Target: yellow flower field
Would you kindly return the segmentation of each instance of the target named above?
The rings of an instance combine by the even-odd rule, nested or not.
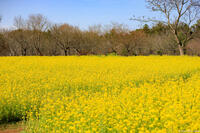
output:
[[[26,120],[26,133],[69,133],[97,133],[95,132],[104,133],[158,133],[172,133],[190,131],[200,131],[200,57],[153,56],[145,57],[86,56],[80,57],[73,56],[71,57],[0,57],[0,124],[12,121]]]

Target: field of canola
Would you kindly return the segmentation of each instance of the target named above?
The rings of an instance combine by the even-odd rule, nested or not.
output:
[[[200,131],[200,57],[179,57],[165,56],[161,57],[157,56],[143,57],[120,57],[90,56],[76,57],[71,57],[0,57],[0,123],[5,123],[11,121],[17,121],[22,120],[26,121],[26,128],[25,132],[30,133],[79,133],[97,133],[95,132],[104,133],[151,133],[172,133],[190,131]]]

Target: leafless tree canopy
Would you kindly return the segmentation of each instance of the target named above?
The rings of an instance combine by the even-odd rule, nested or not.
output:
[[[200,1],[198,0],[146,0],[148,7],[149,8],[153,11],[156,11],[161,13],[165,18],[164,22],[169,26],[171,31],[174,35],[176,41],[178,45],[181,56],[182,55],[184,54],[184,51],[183,51],[187,43],[192,39],[193,39],[193,35],[191,30],[191,26],[199,19],[200,15]],[[185,24],[189,27],[183,32],[180,28],[181,24]],[[182,41],[179,36],[182,32],[183,33],[185,37]]]
[[[27,21],[27,25],[30,30],[31,30],[46,31],[49,27],[49,22],[46,17],[40,14],[36,14],[38,15],[30,15]]]
[[[25,20],[20,16],[18,16],[14,18],[14,24],[13,25],[18,29],[25,29],[27,26]]]
[[[182,49],[182,54],[196,55],[200,55],[200,47],[198,46],[200,35],[200,20],[196,21],[198,16],[197,12],[200,10],[197,8],[198,1],[190,6],[187,6],[189,1],[173,3],[175,1],[169,1],[165,0],[161,1],[155,0],[151,1],[147,0],[150,9],[161,12],[165,16],[167,21],[153,21],[157,23],[152,26],[145,24],[143,28],[132,30],[127,26],[122,24],[114,23],[105,26],[99,25],[90,26],[87,30],[82,30],[78,27],[67,24],[53,24],[44,16],[40,14],[34,14],[25,19],[20,16],[14,17],[14,23],[15,29],[9,30],[1,30],[0,35],[0,55],[21,56],[37,55],[37,56],[78,55],[121,55],[126,56],[149,55],[155,54],[160,55],[166,54],[169,55],[179,55]],[[176,13],[182,14],[180,16]],[[178,8],[180,12],[177,12]]]

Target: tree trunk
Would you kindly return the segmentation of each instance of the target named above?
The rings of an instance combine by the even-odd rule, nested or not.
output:
[[[182,57],[184,54],[184,50],[182,46],[180,45],[178,45],[180,54]]]
[[[26,48],[22,48],[21,52],[22,50],[22,56],[26,56],[27,50]]]
[[[67,49],[64,49],[64,55],[67,56]]]
[[[81,54],[80,50],[76,48],[74,48],[77,54],[80,56]]]
[[[184,48],[183,50],[184,46],[180,40],[179,40],[178,36],[177,31],[172,32],[174,33],[175,38],[178,45],[179,50],[180,54],[180,56],[183,56],[184,54]]]
[[[67,56],[69,55],[69,49],[71,48],[67,47],[69,48],[65,48],[64,51],[64,55]]]
[[[37,55],[42,56],[43,56],[43,54],[40,49],[41,48],[36,48],[36,51]]]

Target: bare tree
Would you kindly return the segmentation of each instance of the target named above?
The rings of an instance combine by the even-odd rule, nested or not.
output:
[[[35,50],[35,54],[38,55],[42,56],[43,54],[43,44],[42,44],[44,40],[43,36],[46,31],[50,28],[50,24],[46,17],[40,14],[36,14],[34,15],[30,15],[27,21],[27,25],[28,29],[32,31],[32,33],[30,37],[32,41],[31,40],[32,44],[32,45]]]
[[[109,48],[111,53],[118,54],[122,53],[121,52],[122,46],[123,48],[122,39],[123,41],[122,37],[129,32],[129,30],[126,25],[116,23],[112,23],[112,25],[108,25],[108,27],[107,31],[104,35],[107,40],[108,40],[108,44],[110,48]],[[110,28],[111,26],[111,30]]]
[[[185,53],[184,49],[190,40],[193,39],[193,34],[191,28],[195,21],[199,18],[200,14],[200,1],[198,0],[146,0],[147,3],[149,8],[153,11],[159,12],[163,15],[165,19],[161,20],[151,19],[137,19],[133,18],[133,20],[142,20],[146,22],[150,21],[157,22],[162,21],[162,22],[167,24],[169,27],[172,33],[173,34],[179,49],[180,55],[184,55]],[[182,23],[184,23],[189,26],[188,27],[188,28],[184,30],[184,31],[180,28]],[[184,38],[182,37],[180,36],[184,36]]]
[[[14,44],[16,45],[19,50],[17,51],[19,51],[19,55],[26,56],[28,51],[30,48],[30,37],[29,37],[31,34],[31,32],[27,30],[23,30],[19,29],[20,30],[11,31],[9,35],[9,39],[13,41],[11,42],[15,42]]]
[[[50,24],[47,18],[44,16],[40,14],[34,14],[30,15],[27,21],[27,25],[30,30],[45,31],[47,31],[50,25]]]
[[[5,56],[6,54],[6,56],[9,55],[9,51],[8,46],[6,43],[7,43],[6,40],[6,39],[3,34],[0,33],[0,56],[3,55]]]
[[[12,38],[13,34],[13,32],[11,31],[5,31],[4,36],[6,40],[7,46],[9,51],[9,55],[12,56],[18,56],[19,54],[18,55],[19,51],[18,53],[19,49],[17,42]]]
[[[129,33],[124,33],[120,35],[121,37],[121,44],[122,44],[124,49],[123,54],[124,55],[130,56],[131,55],[136,55],[141,54],[142,50],[141,52],[141,48],[143,47],[145,41],[146,35],[143,30],[135,30],[137,31],[127,32]]]
[[[61,55],[61,51],[58,45],[56,45],[56,39],[55,41],[53,34],[52,36],[51,31],[49,31],[45,33],[45,38],[46,38],[44,42],[45,44],[45,52],[47,55],[54,56]]]
[[[68,24],[64,24],[62,25],[54,25],[51,30],[52,35],[53,37],[56,41],[57,46],[59,46],[64,52],[64,56],[69,55],[70,50],[73,46],[75,42],[73,42],[78,40],[75,40],[75,36],[77,32],[81,32],[80,31],[77,27],[74,27]]]
[[[148,36],[148,45],[151,46],[154,53],[155,54],[161,55],[165,54],[176,55],[179,53],[175,40],[173,38],[175,37],[169,32],[167,33],[153,34]]]
[[[75,37],[74,36],[75,41],[73,45],[73,47],[76,51],[78,54],[79,55],[85,55],[92,54],[96,54],[101,40],[100,35],[99,37],[98,32],[94,31],[90,30],[92,31],[76,32]]]
[[[14,18],[14,24],[13,25],[18,29],[26,29],[27,27],[26,21],[20,16],[18,16]]]

